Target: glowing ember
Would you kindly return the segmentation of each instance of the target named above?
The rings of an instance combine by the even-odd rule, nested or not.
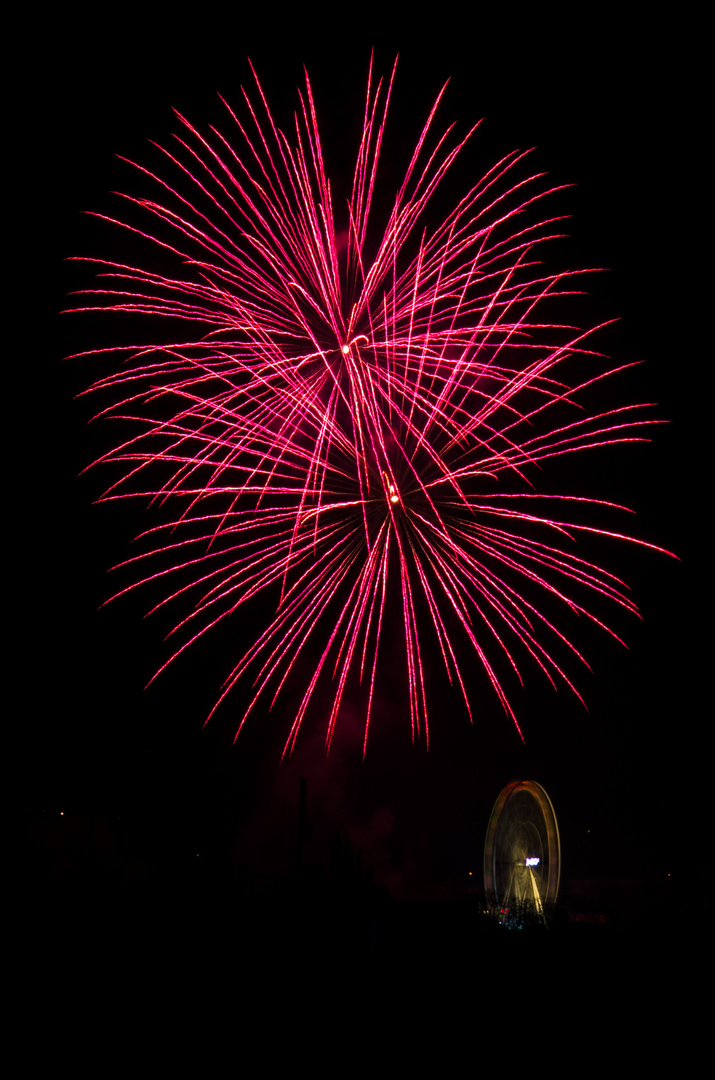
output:
[[[557,219],[532,214],[546,194],[539,175],[518,178],[525,154],[509,153],[472,186],[443,220],[430,224],[424,210],[466,141],[434,133],[435,102],[382,229],[369,221],[394,69],[388,86],[369,77],[363,123],[345,226],[337,229],[310,84],[307,79],[291,138],[277,128],[258,82],[242,119],[229,108],[232,133],[201,135],[181,116],[182,134],[165,154],[166,179],[136,165],[155,193],[152,199],[125,197],[130,213],[114,222],[154,243],[165,270],[96,260],[104,283],[91,295],[92,308],[168,319],[169,342],[118,350],[116,372],[93,386],[112,400],[102,414],[132,420],[126,439],[99,461],[120,464],[124,476],[106,489],[105,500],[141,496],[174,511],[148,532],[149,550],[136,557],[143,583],[180,572],[165,601],[194,602],[174,630],[184,638],[169,659],[259,595],[272,610],[225,681],[217,706],[242,677],[252,674],[253,692],[238,729],[260,699],[273,701],[287,682],[303,682],[285,748],[291,749],[316,690],[332,674],[326,735],[329,747],[344,695],[364,685],[365,740],[392,611],[399,613],[413,735],[429,732],[423,656],[435,646],[472,715],[460,665],[465,651],[480,662],[506,712],[516,722],[498,666],[518,672],[527,653],[551,680],[572,684],[559,654],[583,659],[551,614],[561,606],[602,626],[592,602],[604,598],[634,612],[622,582],[576,553],[576,538],[586,533],[629,539],[568,518],[612,504],[536,490],[544,465],[557,456],[642,437],[642,406],[589,411],[583,401],[591,387],[613,371],[587,344],[590,332],[552,322],[545,303],[575,291],[572,274],[549,273],[539,262],[538,246],[554,235]]]

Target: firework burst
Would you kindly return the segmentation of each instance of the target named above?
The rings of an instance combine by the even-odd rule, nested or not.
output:
[[[388,627],[400,623],[413,736],[429,733],[424,651],[437,645],[445,671],[472,711],[461,665],[465,650],[478,658],[506,712],[517,723],[505,690],[503,663],[516,674],[528,657],[549,677],[573,687],[564,660],[582,657],[550,613],[559,606],[597,622],[600,597],[635,612],[622,582],[575,551],[583,531],[629,539],[570,519],[608,504],[538,492],[542,463],[577,451],[642,438],[641,405],[591,412],[582,404],[593,384],[615,370],[589,346],[591,332],[551,322],[552,299],[576,291],[575,275],[545,272],[536,252],[558,232],[558,221],[538,211],[549,190],[540,175],[522,176],[524,153],[510,153],[469,189],[442,221],[431,223],[427,206],[467,140],[435,129],[435,101],[382,227],[371,219],[394,70],[387,83],[370,77],[345,226],[338,231],[308,77],[290,136],[277,127],[257,78],[240,115],[227,106],[231,132],[201,134],[185,119],[157,174],[135,164],[154,190],[153,198],[124,197],[128,213],[110,221],[157,245],[172,273],[94,259],[102,285],[87,295],[89,308],[166,319],[176,340],[113,350],[122,363],[90,389],[108,394],[112,403],[99,414],[131,421],[126,440],[99,460],[120,465],[121,475],[102,498],[142,497],[165,509],[162,522],[144,534],[147,547],[133,559],[139,583],[166,581],[165,602],[183,603],[172,659],[255,597],[264,597],[265,623],[227,676],[215,708],[241,679],[253,687],[238,730],[259,701],[273,702],[290,679],[304,679],[285,747],[291,749],[318,687],[332,678],[327,723],[329,747],[347,687],[363,685],[366,742]]]

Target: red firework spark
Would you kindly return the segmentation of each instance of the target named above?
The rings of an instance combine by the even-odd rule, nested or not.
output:
[[[185,118],[172,150],[162,148],[177,186],[136,165],[157,188],[156,200],[124,197],[151,225],[106,219],[154,242],[183,264],[178,277],[95,259],[106,285],[92,293],[92,309],[182,320],[192,328],[189,340],[130,348],[119,370],[90,388],[110,392],[114,404],[99,414],[134,420],[141,429],[99,460],[121,464],[123,476],[104,493],[104,500],[141,496],[177,507],[170,519],[147,533],[150,549],[128,563],[159,557],[161,569],[143,572],[141,582],[188,572],[162,603],[189,596],[194,605],[173,631],[185,635],[168,663],[199,637],[262,592],[275,606],[263,629],[229,674],[214,710],[245,673],[253,672],[253,692],[238,729],[261,697],[275,699],[303,656],[315,657],[285,746],[291,750],[323,672],[333,673],[327,747],[351,673],[366,684],[366,742],[389,607],[400,612],[413,734],[429,734],[423,656],[427,641],[438,644],[448,678],[459,686],[472,717],[459,659],[468,641],[510,718],[518,725],[492,657],[502,655],[519,678],[520,657],[528,653],[550,679],[573,687],[556,652],[581,656],[536,597],[555,599],[602,626],[594,611],[573,596],[597,594],[635,612],[622,581],[573,552],[580,532],[633,539],[563,519],[565,505],[614,505],[539,493],[533,486],[541,462],[581,450],[642,438],[643,405],[590,413],[580,404],[585,390],[615,370],[586,345],[589,332],[543,320],[544,302],[575,291],[572,274],[548,273],[534,257],[538,246],[555,235],[556,218],[530,219],[530,210],[550,193],[538,176],[514,179],[525,154],[508,154],[472,187],[439,225],[424,226],[427,205],[470,135],[451,142],[452,130],[433,135],[438,98],[425,124],[376,246],[367,232],[394,71],[388,85],[368,79],[363,126],[348,206],[347,239],[341,251],[310,84],[307,78],[291,138],[277,128],[259,83],[243,120],[230,109],[231,139],[213,128],[205,139]]]

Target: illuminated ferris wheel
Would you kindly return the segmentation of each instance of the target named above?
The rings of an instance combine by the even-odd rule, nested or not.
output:
[[[494,804],[487,832],[484,857],[485,890],[489,900],[504,909],[531,910],[542,916],[546,907],[553,904],[557,898],[560,874],[560,842],[557,821],[549,796],[539,784],[531,781],[511,781],[502,791]]]

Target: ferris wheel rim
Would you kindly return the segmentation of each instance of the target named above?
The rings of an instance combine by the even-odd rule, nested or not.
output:
[[[552,802],[544,788],[535,781],[523,780],[513,780],[503,788],[493,806],[486,835],[484,854],[484,878],[486,895],[489,901],[498,904],[506,901],[512,889],[511,879],[505,896],[500,896],[497,881],[498,831],[506,808],[515,795],[521,792],[527,792],[541,816],[546,843],[545,874],[546,887],[543,896],[538,896],[537,907],[553,904],[558,894],[560,879],[560,838],[557,821]],[[529,867],[531,885],[536,897],[536,887],[533,873]],[[504,866],[513,860],[500,857],[499,865]],[[523,831],[526,823],[520,822],[516,827]]]

